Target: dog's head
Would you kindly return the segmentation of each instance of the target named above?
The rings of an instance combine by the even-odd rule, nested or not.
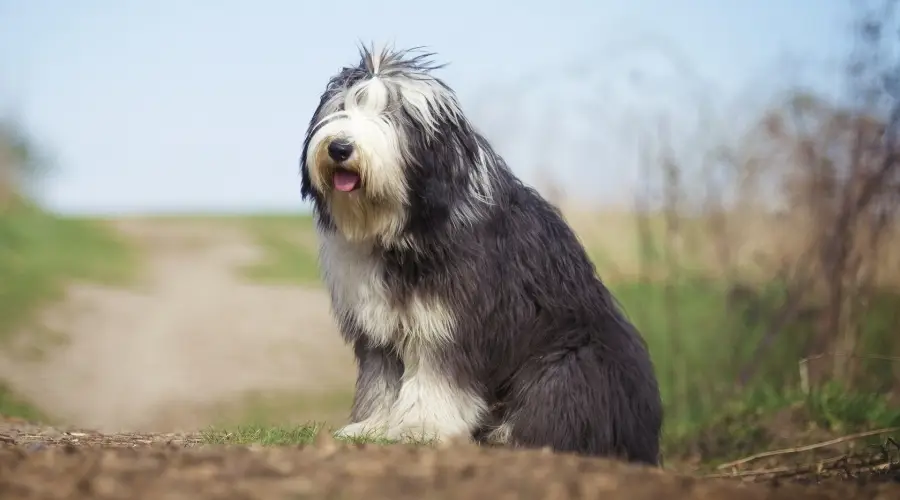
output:
[[[488,200],[487,158],[495,156],[463,116],[455,93],[431,72],[439,66],[432,63],[430,56],[415,49],[375,51],[361,48],[361,62],[356,67],[346,67],[330,80],[309,125],[301,158],[302,192],[304,199],[312,199],[321,222],[336,229],[350,241],[374,241],[390,245],[402,240],[405,232],[444,223],[455,217],[472,217],[471,204]]]

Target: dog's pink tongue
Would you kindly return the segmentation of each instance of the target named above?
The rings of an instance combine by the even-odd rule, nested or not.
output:
[[[350,192],[357,188],[360,179],[357,174],[349,171],[339,170],[333,174],[333,182],[336,190],[343,192]]]

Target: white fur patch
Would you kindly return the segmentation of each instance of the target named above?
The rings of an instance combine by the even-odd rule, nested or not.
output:
[[[324,279],[330,289],[334,313],[343,319],[352,319],[376,344],[386,346],[392,343],[399,345],[413,344],[418,345],[436,345],[450,341],[455,322],[449,310],[437,301],[413,297],[404,308],[395,307],[391,302],[389,293],[381,277],[382,265],[372,254],[369,245],[351,243],[338,234],[320,232],[321,249],[320,260]]]
[[[429,358],[428,353],[418,354],[408,351],[404,357],[406,367],[399,395],[392,409],[387,433],[387,437],[393,439],[409,438],[426,440],[435,439],[445,439],[469,435],[478,424],[486,411],[486,403],[479,397],[457,387]]]
[[[397,77],[388,80],[399,88],[404,107],[415,117],[416,121],[426,126],[430,134],[437,134],[437,119],[433,113],[438,113],[454,122],[462,116],[458,103],[452,94],[437,83],[434,79],[426,77],[419,78]]]
[[[469,175],[468,198],[454,207],[452,221],[457,227],[471,226],[481,220],[484,208],[494,205],[494,166],[490,161],[484,150],[480,149],[478,153],[478,161],[473,167]]]

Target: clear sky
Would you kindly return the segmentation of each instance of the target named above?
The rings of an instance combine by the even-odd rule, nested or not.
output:
[[[301,0],[0,0],[0,111],[15,113],[53,153],[59,171],[46,182],[41,196],[49,206],[67,212],[110,212],[288,210],[300,209],[298,163],[304,129],[328,78],[344,64],[355,63],[357,41],[393,42],[399,47],[426,45],[451,64],[439,73],[456,90],[469,114],[527,181],[534,180],[534,168],[541,163],[582,196],[618,202],[631,189],[633,145],[620,138],[635,110],[685,106],[692,91],[723,102],[746,89],[796,76],[797,65],[784,61],[835,58],[847,51],[852,0],[457,0],[450,2],[419,0],[345,0],[332,2]],[[688,62],[698,83],[685,84],[685,72],[671,63],[674,53]]]

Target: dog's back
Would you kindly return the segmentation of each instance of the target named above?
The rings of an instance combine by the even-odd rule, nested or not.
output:
[[[582,245],[559,213],[531,189],[516,181],[509,182],[508,206],[498,212],[495,224],[481,240],[493,239],[492,267],[505,271],[494,279],[496,296],[502,297],[485,334],[502,336],[485,362],[493,368],[491,378],[496,394],[495,429],[487,439],[531,447],[550,446],[557,450],[596,455],[612,455],[639,462],[658,465],[662,410],[657,380],[645,343],[598,277]]]

